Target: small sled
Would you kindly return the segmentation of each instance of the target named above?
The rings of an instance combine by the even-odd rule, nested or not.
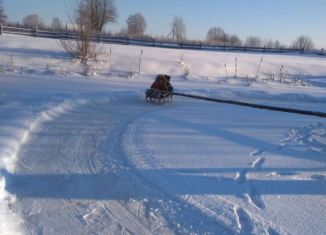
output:
[[[146,101],[155,102],[160,102],[158,103],[170,101],[172,100],[172,93],[168,91],[164,91],[156,89],[154,89],[150,88],[152,89],[147,89],[145,93],[145,97]]]

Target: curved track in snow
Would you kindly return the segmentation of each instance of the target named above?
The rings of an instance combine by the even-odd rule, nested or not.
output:
[[[25,222],[24,229],[27,234],[220,234],[283,234],[288,232],[281,218],[277,219],[279,211],[268,208],[268,203],[275,203],[268,196],[307,193],[299,191],[300,185],[285,190],[265,175],[274,169],[263,170],[266,161],[281,150],[275,145],[264,140],[264,129],[248,133],[253,129],[243,122],[235,124],[228,118],[237,116],[237,110],[226,105],[216,106],[181,99],[164,105],[144,104],[143,97],[134,92],[114,92],[108,100],[90,102],[56,116],[49,121],[42,123],[35,132],[31,133],[29,140],[21,147],[15,173],[10,175],[12,183],[8,190],[17,196],[18,200],[14,206],[14,210],[20,213]],[[287,155],[301,162],[303,157],[297,152],[288,150]],[[258,120],[266,114],[262,111],[255,111]],[[280,202],[285,204],[292,199],[287,197]],[[269,125],[278,127],[278,122],[272,123],[267,121]],[[316,155],[314,160],[319,161],[321,155]],[[266,179],[258,181],[262,174]],[[280,121],[288,119],[284,115]],[[262,156],[266,152],[270,153]]]
[[[11,176],[14,183],[11,189],[19,198],[17,205],[25,221],[26,232],[34,234],[42,233],[47,234],[129,233],[144,234],[169,232],[169,228],[164,226],[164,219],[158,215],[151,219],[151,213],[147,211],[145,198],[137,198],[137,191],[150,191],[142,184],[127,164],[120,141],[126,124],[144,113],[144,107],[140,108],[134,100],[129,97],[121,101],[117,98],[111,102],[90,103],[43,124],[40,130],[31,135],[31,140],[21,148],[20,155],[15,174]],[[64,228],[60,225],[64,223]]]

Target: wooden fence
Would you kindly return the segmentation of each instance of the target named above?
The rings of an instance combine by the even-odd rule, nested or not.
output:
[[[324,49],[318,50],[310,50],[287,48],[277,48],[255,47],[236,46],[222,45],[210,45],[200,42],[197,43],[181,42],[180,43],[166,40],[148,39],[135,39],[127,37],[120,37],[110,36],[103,34],[92,36],[91,40],[94,42],[110,43],[115,44],[133,45],[155,47],[167,48],[182,49],[197,50],[239,52],[247,52],[270,53],[287,53],[306,54],[315,55],[326,56],[326,53]],[[77,39],[78,35],[71,31],[55,31],[39,29],[37,27],[32,29],[29,28],[15,27],[0,25],[0,35],[5,34],[10,34],[25,35],[29,36],[49,38],[60,39]]]

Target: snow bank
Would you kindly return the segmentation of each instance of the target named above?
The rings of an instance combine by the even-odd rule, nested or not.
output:
[[[22,234],[21,225],[23,221],[18,215],[13,213],[8,206],[9,205],[15,201],[15,197],[14,196],[9,194],[5,189],[6,185],[6,181],[4,176],[3,173],[0,173],[0,229],[0,233],[4,235],[8,234],[9,235]]]
[[[284,77],[293,76],[300,78],[306,76],[317,78],[321,76],[326,76],[325,57],[281,54],[253,53],[227,52],[220,52],[189,50],[170,49],[134,46],[122,45],[102,44],[106,52],[112,51],[111,64],[108,53],[101,58],[102,62],[94,66],[97,76],[102,77],[108,77],[110,72],[115,75],[127,78],[131,78],[138,73],[140,52],[143,51],[142,57],[141,70],[141,74],[156,74],[161,73],[170,74],[174,77],[185,77],[189,79],[194,79],[219,81],[219,78],[231,78],[236,75],[241,78],[250,77],[256,77],[259,69],[259,78],[277,77],[283,72]],[[2,65],[4,68],[9,67],[17,73],[36,74],[43,76],[48,75],[71,76],[75,76],[82,71],[79,63],[75,61],[71,61],[60,45],[59,40],[12,35],[4,35],[0,37],[0,51],[2,55]]]
[[[6,187],[10,184],[10,177],[8,173],[15,173],[15,164],[17,160],[17,156],[21,148],[28,140],[31,133],[36,132],[40,129],[43,123],[48,122],[58,117],[63,114],[72,110],[81,105],[85,105],[87,101],[83,99],[78,99],[74,101],[65,101],[49,108],[33,116],[22,114],[12,119],[16,110],[23,109],[22,105],[18,105],[10,111],[13,113],[7,113],[7,120],[2,116],[0,121],[10,124],[1,128],[0,137],[0,228],[1,234],[22,234],[22,228],[23,220],[19,218],[19,215],[14,213],[10,210],[10,205],[16,201],[15,196],[10,194],[6,191]]]

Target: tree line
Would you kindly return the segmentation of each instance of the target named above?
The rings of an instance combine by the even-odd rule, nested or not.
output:
[[[104,26],[108,23],[115,23],[117,19],[118,15],[114,0],[79,0],[77,4],[76,12],[73,13],[73,16],[69,15],[70,23],[64,25],[58,17],[53,18],[51,23],[48,27],[38,14],[30,14],[24,17],[21,23],[14,24],[10,22],[7,22],[7,17],[1,0],[0,1],[0,22],[3,24],[24,26],[30,28],[45,28],[55,30],[69,29],[74,28],[76,23],[82,23],[81,20],[88,18],[91,24],[92,31],[103,32],[104,30]],[[279,41],[270,39],[264,40],[256,36],[249,36],[244,40],[240,39],[237,34],[228,34],[220,27],[212,27],[208,29],[206,36],[205,42],[211,45],[234,46],[259,47],[272,48],[287,48],[287,47],[299,49],[309,50],[314,48],[313,40],[308,36],[302,35],[295,39],[290,46],[283,44]],[[131,14],[126,21],[126,27],[122,28],[119,32],[114,33],[114,36],[127,36],[133,38],[152,38],[152,36],[145,34],[147,26],[147,22],[142,13],[136,12],[135,14]],[[175,16],[170,23],[170,33],[164,38],[179,42],[187,41],[186,31],[186,25],[182,17]],[[80,19],[75,14],[79,14]]]

